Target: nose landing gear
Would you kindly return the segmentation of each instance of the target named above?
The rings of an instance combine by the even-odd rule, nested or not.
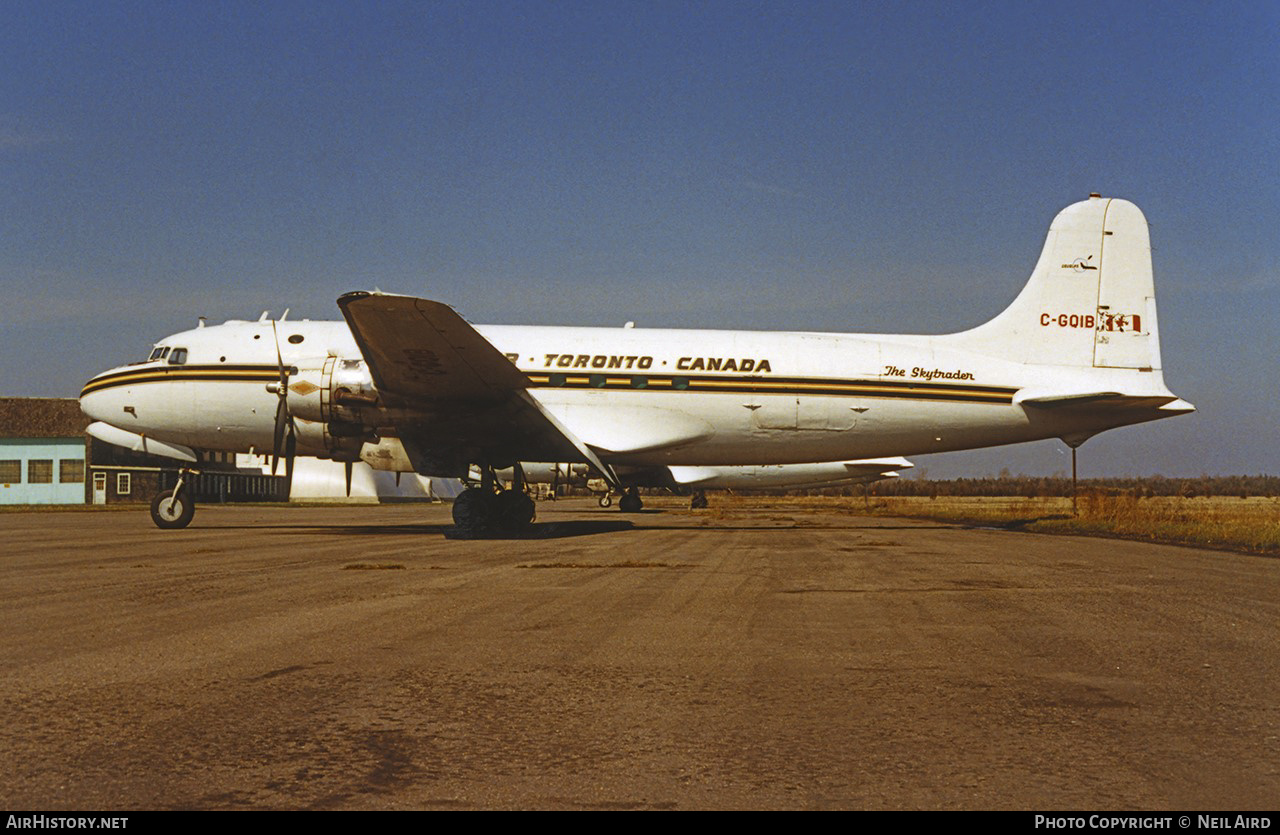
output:
[[[190,490],[185,487],[185,480],[190,475],[194,475],[196,471],[188,469],[179,470],[179,479],[171,490],[164,491],[155,496],[151,503],[150,511],[153,522],[158,528],[169,530],[185,528],[191,523],[195,512],[195,503]]]

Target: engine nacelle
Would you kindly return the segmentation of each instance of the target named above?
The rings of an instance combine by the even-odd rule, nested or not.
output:
[[[333,355],[314,360],[299,362],[289,377],[287,401],[300,448],[309,454],[347,461],[360,460],[362,447],[367,442],[376,440],[376,428],[385,422],[378,394],[364,359],[344,359]]]

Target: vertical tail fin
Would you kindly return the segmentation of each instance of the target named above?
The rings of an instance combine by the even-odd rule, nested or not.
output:
[[[1090,199],[1066,207],[1052,222],[1042,254],[1026,286],[1007,309],[982,326],[948,337],[964,349],[1032,364],[1153,370],[1161,368],[1148,224],[1142,212],[1129,201],[1092,195]]]

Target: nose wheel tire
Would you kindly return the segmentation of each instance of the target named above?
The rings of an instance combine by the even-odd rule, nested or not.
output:
[[[605,494],[599,497],[598,501],[599,507],[606,508],[611,506],[613,502],[611,494]]]
[[[195,504],[186,491],[179,491],[175,497],[173,490],[168,490],[160,493],[153,498],[150,509],[153,522],[160,529],[179,529],[187,527],[192,521],[195,511]]]

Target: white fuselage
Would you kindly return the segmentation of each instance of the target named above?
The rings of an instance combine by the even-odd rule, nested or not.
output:
[[[623,465],[752,465],[844,460],[956,450],[1055,437],[1082,436],[1151,417],[1123,420],[1104,413],[1032,414],[1018,402],[1024,392],[1107,389],[1137,396],[1168,396],[1160,375],[1125,369],[1082,369],[1028,365],[947,346],[948,337],[560,327],[480,326],[476,329],[531,379],[530,393],[567,428],[596,450],[607,463]],[[150,438],[207,450],[270,450],[278,397],[269,388],[278,378],[277,331],[281,362],[291,370],[289,404],[299,422],[299,453],[327,456],[331,451],[323,423],[323,401],[334,368],[360,360],[360,353],[345,322],[258,321],[197,328],[161,340],[167,357],[108,370],[87,383],[81,399],[84,411],[95,419]],[[169,361],[183,348],[182,364]]]

